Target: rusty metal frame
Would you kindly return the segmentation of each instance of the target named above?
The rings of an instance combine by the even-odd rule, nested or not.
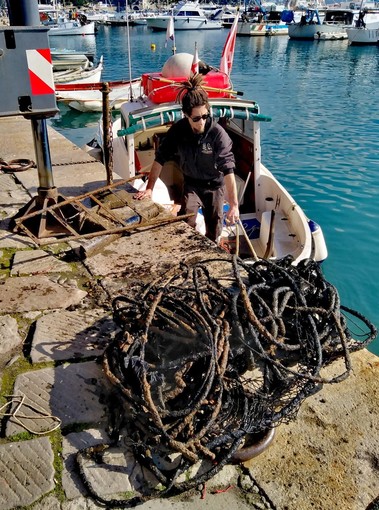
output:
[[[156,218],[151,219],[144,217],[143,213],[135,211],[142,218],[139,223],[129,225],[100,200],[99,195],[109,191],[123,204],[119,207],[131,206],[118,192],[126,190],[121,187],[137,178],[133,178],[119,181],[75,197],[69,198],[62,197],[61,201],[48,206],[44,204],[42,208],[21,216],[15,220],[16,228],[26,234],[39,246],[75,240],[90,239],[99,236],[116,234],[120,236],[124,233],[143,227],[156,226],[186,219],[192,215],[173,216],[161,206],[155,205],[160,208]],[[82,234],[66,221],[62,208],[71,204],[83,216],[81,223],[88,219],[92,220],[101,230]],[[47,223],[48,215],[51,215],[57,226],[63,228],[53,237],[48,234]],[[34,218],[38,228],[37,236],[25,223]],[[89,197],[96,205],[97,211],[92,210],[81,202]],[[109,229],[109,221],[114,225]]]

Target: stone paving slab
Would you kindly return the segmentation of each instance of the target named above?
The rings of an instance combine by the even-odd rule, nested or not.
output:
[[[18,328],[17,321],[9,315],[2,315],[0,318],[0,356],[8,352],[10,352],[17,347],[22,344],[22,339],[19,333]]]
[[[111,316],[102,309],[92,309],[90,310],[57,310],[42,316],[36,322],[36,326],[32,341],[31,358],[33,363],[48,361],[58,361],[85,358],[101,355],[108,344],[114,337],[118,329]]]
[[[158,481],[148,470],[143,468],[136,460],[130,448],[115,448],[110,447],[95,459],[89,459],[83,456],[82,461],[81,468],[85,478],[96,494],[105,499],[120,499],[125,498],[125,492],[136,496],[140,495],[143,489],[152,489],[158,486]]]
[[[107,500],[125,498],[125,493],[138,495],[142,489],[148,486],[152,488],[157,487],[159,481],[146,469],[141,467],[136,461],[128,442],[128,438],[124,437],[119,446],[114,446],[106,449],[102,455],[98,454],[95,461],[91,459],[84,459],[82,466],[84,476],[98,495]],[[67,498],[74,501],[80,501],[79,497],[89,495],[81,477],[79,476],[75,458],[78,451],[91,446],[109,444],[109,439],[104,430],[90,429],[82,432],[69,434],[63,440],[63,450],[64,470],[62,476],[62,484]],[[237,484],[240,470],[235,466],[227,465],[213,478],[206,483],[208,495],[221,488],[226,489]],[[180,498],[159,499],[157,498],[138,506],[140,508],[165,508],[165,503],[169,508],[173,503],[173,499],[180,505]],[[185,505],[178,508],[198,508],[200,497],[200,491],[195,491],[197,495],[190,504],[188,501],[189,493],[180,497],[186,500]],[[255,490],[253,481],[249,479],[246,484],[247,492],[251,492],[255,500],[261,500]],[[242,503],[241,498],[238,498],[238,508],[249,508]],[[235,504],[232,508],[237,508],[236,492],[233,497]],[[267,504],[260,508],[271,508]],[[185,472],[182,476],[184,482],[186,478]]]
[[[30,200],[30,196],[25,190],[21,189],[15,189],[17,190],[12,190],[5,192],[4,191],[0,193],[0,205],[1,209],[7,211],[11,211],[16,208],[17,210]],[[1,186],[1,181],[0,184]]]
[[[31,275],[51,273],[61,273],[72,272],[72,266],[43,250],[37,250],[28,250],[16,252],[13,258],[12,267],[10,272],[11,276]]]
[[[0,170],[0,206],[2,205],[3,193],[4,195],[8,192],[13,191],[22,190],[26,193],[25,189],[16,182],[15,178],[13,173],[2,173]]]
[[[66,497],[70,500],[83,496],[88,496],[88,493],[78,473],[76,462],[76,453],[82,449],[98,445],[110,443],[110,439],[105,430],[103,429],[88,429],[81,432],[68,434],[63,438],[62,445],[62,459],[64,464],[64,468],[62,474],[62,484]]]
[[[165,274],[169,268],[198,254],[200,258],[205,258],[208,252],[209,257],[215,256],[216,245],[196,232],[184,222],[170,224],[157,229],[151,229],[147,231],[138,231],[127,237],[122,237],[111,244],[103,252],[84,261],[85,265],[89,268],[92,274],[111,277],[122,277],[124,281],[130,278],[135,280],[152,278],[154,274]]]
[[[54,457],[51,445],[48,437],[43,437],[35,439],[0,445],[0,510],[8,510],[29,505],[38,499],[46,493],[54,489],[54,470],[53,463]]]
[[[37,245],[30,238],[12,232],[8,230],[9,226],[9,220],[0,221],[0,248],[21,249],[32,247],[34,247]]]
[[[23,186],[16,182],[17,181],[13,178],[13,174],[4,174],[0,172],[0,205],[1,209],[7,209],[9,206],[14,207],[18,207],[23,205],[30,200],[30,195]]]
[[[228,510],[258,510],[259,506],[252,506],[249,502],[245,501],[238,489],[232,488],[224,492],[218,492],[206,491],[205,496],[199,491],[173,498],[167,499],[158,499],[147,502],[138,507],[142,510]],[[267,507],[263,505],[260,510],[265,510]]]
[[[273,445],[265,452],[249,463],[251,475],[270,497],[276,510],[329,510],[333,509],[354,510],[365,510],[379,494],[379,436],[378,431],[379,359],[365,350],[352,355],[353,372],[348,379],[338,384],[325,385],[320,392],[310,397],[302,404],[297,419],[286,425],[279,426]],[[327,371],[329,375],[343,372],[343,365],[341,360]]]
[[[54,368],[47,368],[23,373],[16,378],[13,395],[25,395],[27,404],[42,410],[44,413],[60,419],[62,427],[74,424],[97,423],[107,423],[107,409],[105,395],[109,393],[109,385],[102,371],[101,365],[94,362],[83,362],[74,364],[64,365]],[[57,421],[52,418],[44,417],[38,411],[22,406],[20,413],[30,416],[30,419],[20,419],[27,427],[37,432],[45,432],[56,425]],[[6,437],[25,431],[24,427],[17,422],[12,416],[7,423],[6,430]]]
[[[52,164],[52,179],[60,194],[68,197],[77,196],[100,187],[106,185],[106,171],[104,165],[68,140],[47,124],[48,140]],[[21,117],[7,117],[1,119],[1,132],[6,134],[5,138],[0,137],[0,157],[7,161],[18,158],[30,159],[36,162],[31,122]],[[25,171],[17,173],[17,178],[32,196],[36,195],[39,185],[38,173],[36,167]]]
[[[27,277],[8,278],[2,285],[0,297],[0,313],[11,313],[64,308],[80,303],[87,293],[79,289],[75,281],[66,282],[62,283],[58,282],[54,282],[46,276],[33,276]]]
[[[102,285],[109,295],[113,298],[129,290],[135,285],[147,284],[159,277],[163,276],[174,267],[179,267],[180,263],[195,259],[200,260],[214,257],[218,250],[215,244],[196,232],[184,222],[178,222],[147,231],[138,231],[127,237],[122,237],[109,245],[104,251],[87,259],[83,262],[91,274],[102,275]],[[226,255],[224,251],[219,250],[220,254]]]
[[[237,488],[232,487],[225,492],[215,492],[207,491],[204,497],[200,491],[196,491],[179,496],[165,499],[161,498],[148,501],[136,507],[137,509],[146,510],[265,510],[269,508],[263,504],[258,503],[254,504],[249,502],[249,497],[245,498]],[[52,496],[48,496],[33,506],[33,510],[96,510],[106,508],[102,505],[98,504],[89,498],[81,497],[64,502],[60,505],[57,499]]]

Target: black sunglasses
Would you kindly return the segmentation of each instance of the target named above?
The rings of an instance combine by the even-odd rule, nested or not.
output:
[[[210,114],[208,113],[206,114],[204,114],[200,116],[190,117],[193,122],[196,123],[200,121],[201,119],[204,120],[208,119],[210,116]]]

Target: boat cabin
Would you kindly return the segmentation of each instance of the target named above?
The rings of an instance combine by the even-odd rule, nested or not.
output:
[[[323,22],[324,24],[335,25],[345,25],[349,26],[353,24],[354,16],[354,12],[351,10],[325,10],[325,16]]]

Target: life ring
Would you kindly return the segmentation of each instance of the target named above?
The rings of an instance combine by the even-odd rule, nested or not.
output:
[[[259,434],[246,435],[245,445],[237,450],[232,457],[232,461],[236,463],[241,463],[246,462],[251,459],[258,456],[270,446],[275,436],[276,430],[275,428],[271,428]]]
[[[32,160],[28,159],[15,159],[8,162],[4,161],[5,160],[0,160],[0,169],[4,172],[19,172],[24,171],[36,166],[34,162]]]

